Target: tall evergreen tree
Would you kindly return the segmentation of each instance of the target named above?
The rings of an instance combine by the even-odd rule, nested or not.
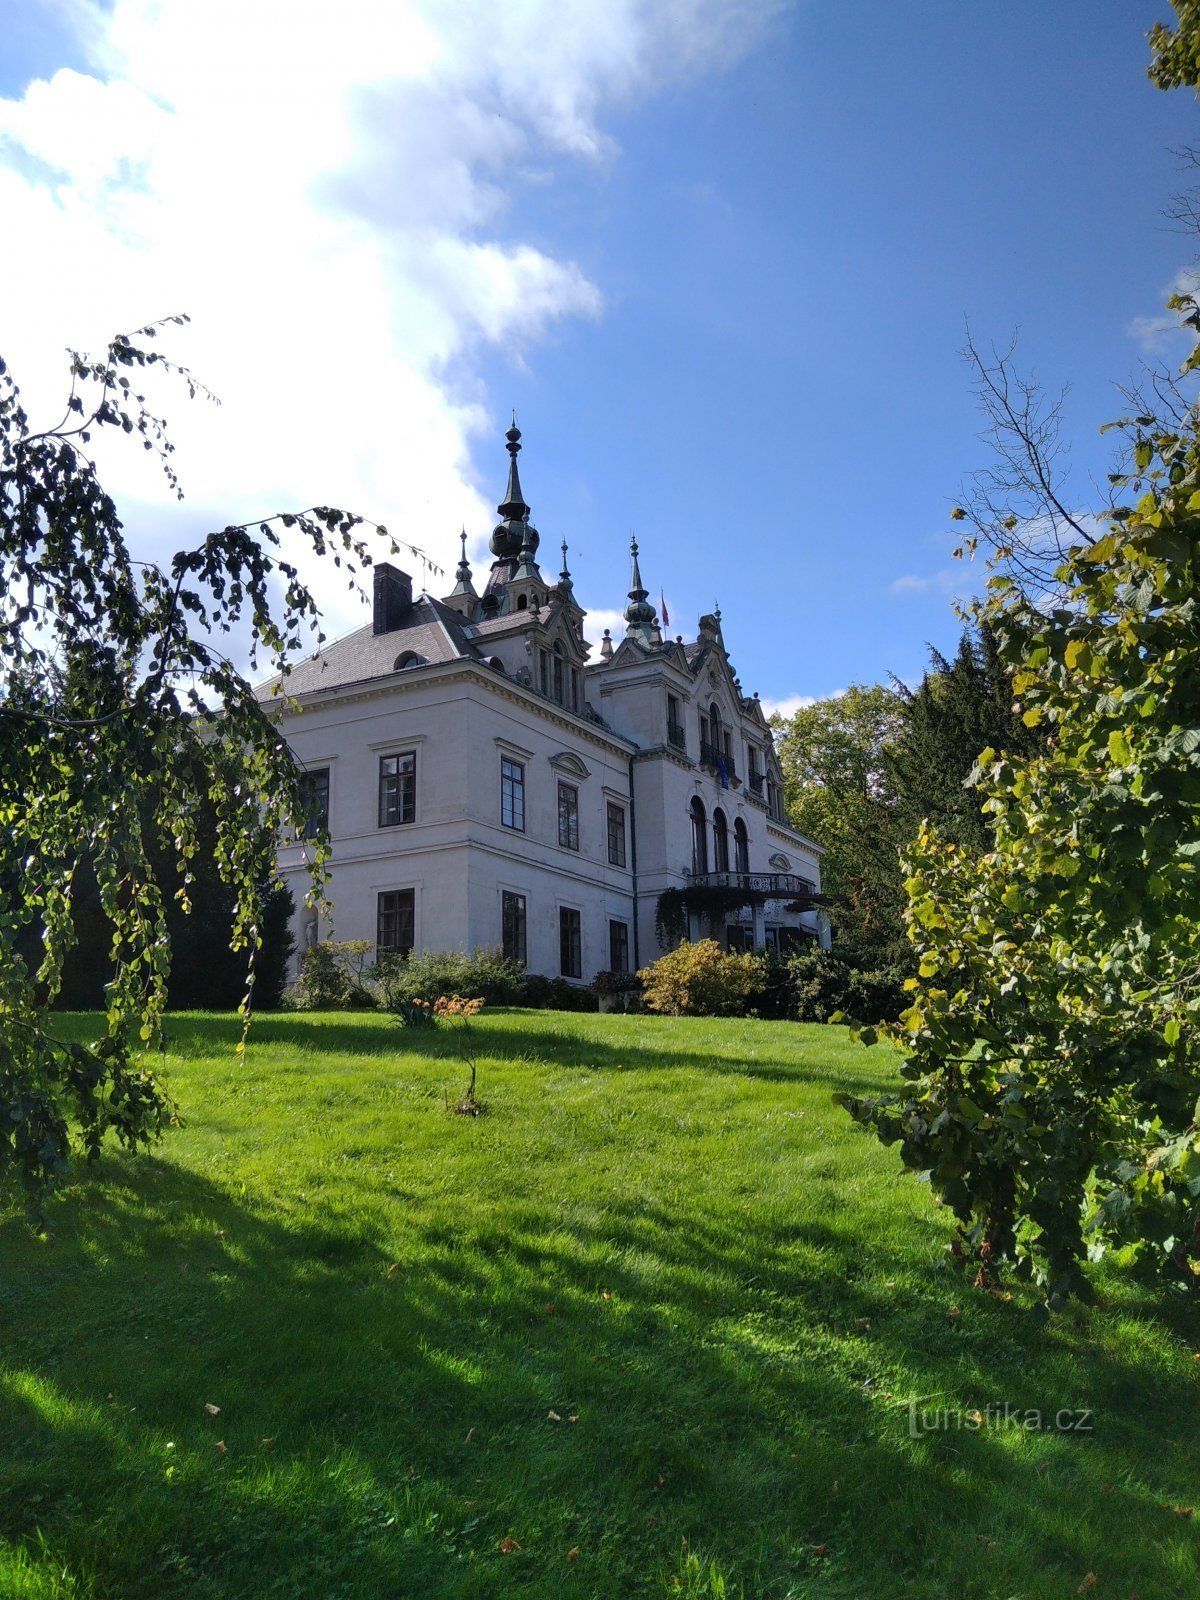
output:
[[[981,854],[991,846],[993,830],[977,791],[966,783],[981,751],[990,748],[1016,758],[1033,752],[1039,737],[1022,722],[1014,710],[1010,668],[1001,660],[993,630],[986,621],[964,630],[953,662],[931,648],[931,666],[915,691],[898,682],[894,685],[902,707],[897,734],[885,751],[893,833],[900,847],[915,838],[923,820],[935,824],[941,837]]]

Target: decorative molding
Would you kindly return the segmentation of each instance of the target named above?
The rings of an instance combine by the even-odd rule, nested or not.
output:
[[[591,777],[591,772],[581,758],[569,751],[560,751],[548,758],[549,764],[557,770],[562,771],[581,779],[585,779]],[[501,742],[498,738],[497,743]]]

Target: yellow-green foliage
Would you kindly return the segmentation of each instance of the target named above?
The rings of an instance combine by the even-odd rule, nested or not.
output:
[[[711,938],[694,943],[685,942],[637,974],[644,984],[646,1005],[652,1011],[675,1016],[716,1016],[737,1014],[745,1010],[752,998],[763,990],[762,964],[750,953],[736,954],[726,952]]]

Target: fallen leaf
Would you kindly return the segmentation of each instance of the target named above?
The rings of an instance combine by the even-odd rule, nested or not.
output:
[[[399,1263],[391,1263],[386,1270],[386,1275],[391,1276],[398,1270]]]
[[[545,1309],[546,1314],[552,1315],[556,1313],[556,1304],[553,1302],[546,1302],[544,1310]]]
[[[951,1320],[957,1319],[960,1315],[960,1308],[956,1305],[952,1305],[949,1310],[948,1315]]]
[[[274,1436],[261,1438],[263,1447],[268,1449],[273,1448],[275,1441]]]
[[[891,1280],[885,1283],[885,1288],[888,1290],[894,1290],[896,1286],[895,1280]]]
[[[547,1419],[557,1423],[562,1421],[561,1416],[554,1409],[547,1412]]]
[[[611,1301],[611,1294],[608,1292],[602,1292],[602,1299],[606,1301]],[[1200,1355],[1196,1359],[1200,1360]]]
[[[222,1454],[227,1453],[227,1447],[223,1439],[216,1442],[215,1448]]]
[[[572,1562],[579,1559],[581,1552],[580,1547],[576,1546],[567,1552],[566,1560]]]
[[[815,1544],[809,1546],[809,1550],[812,1555],[819,1556],[824,1556],[827,1551],[827,1544]]]
[[[204,1406],[205,1411],[212,1416],[220,1415],[221,1408],[217,1405],[207,1401]]]
[[[1082,1582],[1077,1589],[1077,1594],[1084,1594],[1091,1590],[1097,1584],[1097,1579],[1095,1573],[1089,1572],[1084,1578]]]
[[[1193,1508],[1177,1504],[1169,1507],[1174,1515],[1184,1518],[1191,1518],[1194,1513]]]
[[[856,1319],[856,1327],[861,1330],[865,1330],[869,1329],[871,1325],[871,1321],[870,1317],[864,1316]]]
[[[475,1431],[475,1427],[473,1426],[469,1429],[464,1442],[469,1443]]]
[[[568,1414],[567,1419],[568,1424],[575,1424],[578,1420],[577,1414]]]
[[[518,1551],[522,1548],[519,1542],[514,1538],[507,1536],[500,1543],[500,1547],[501,1552],[507,1554]]]

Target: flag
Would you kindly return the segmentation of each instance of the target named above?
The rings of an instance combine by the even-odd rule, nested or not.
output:
[[[660,588],[660,608],[662,625],[664,628],[669,627],[669,617],[663,592]]]
[[[722,755],[718,754],[716,758],[716,764],[720,782],[723,789],[727,789],[730,787],[728,766],[725,759]]]

